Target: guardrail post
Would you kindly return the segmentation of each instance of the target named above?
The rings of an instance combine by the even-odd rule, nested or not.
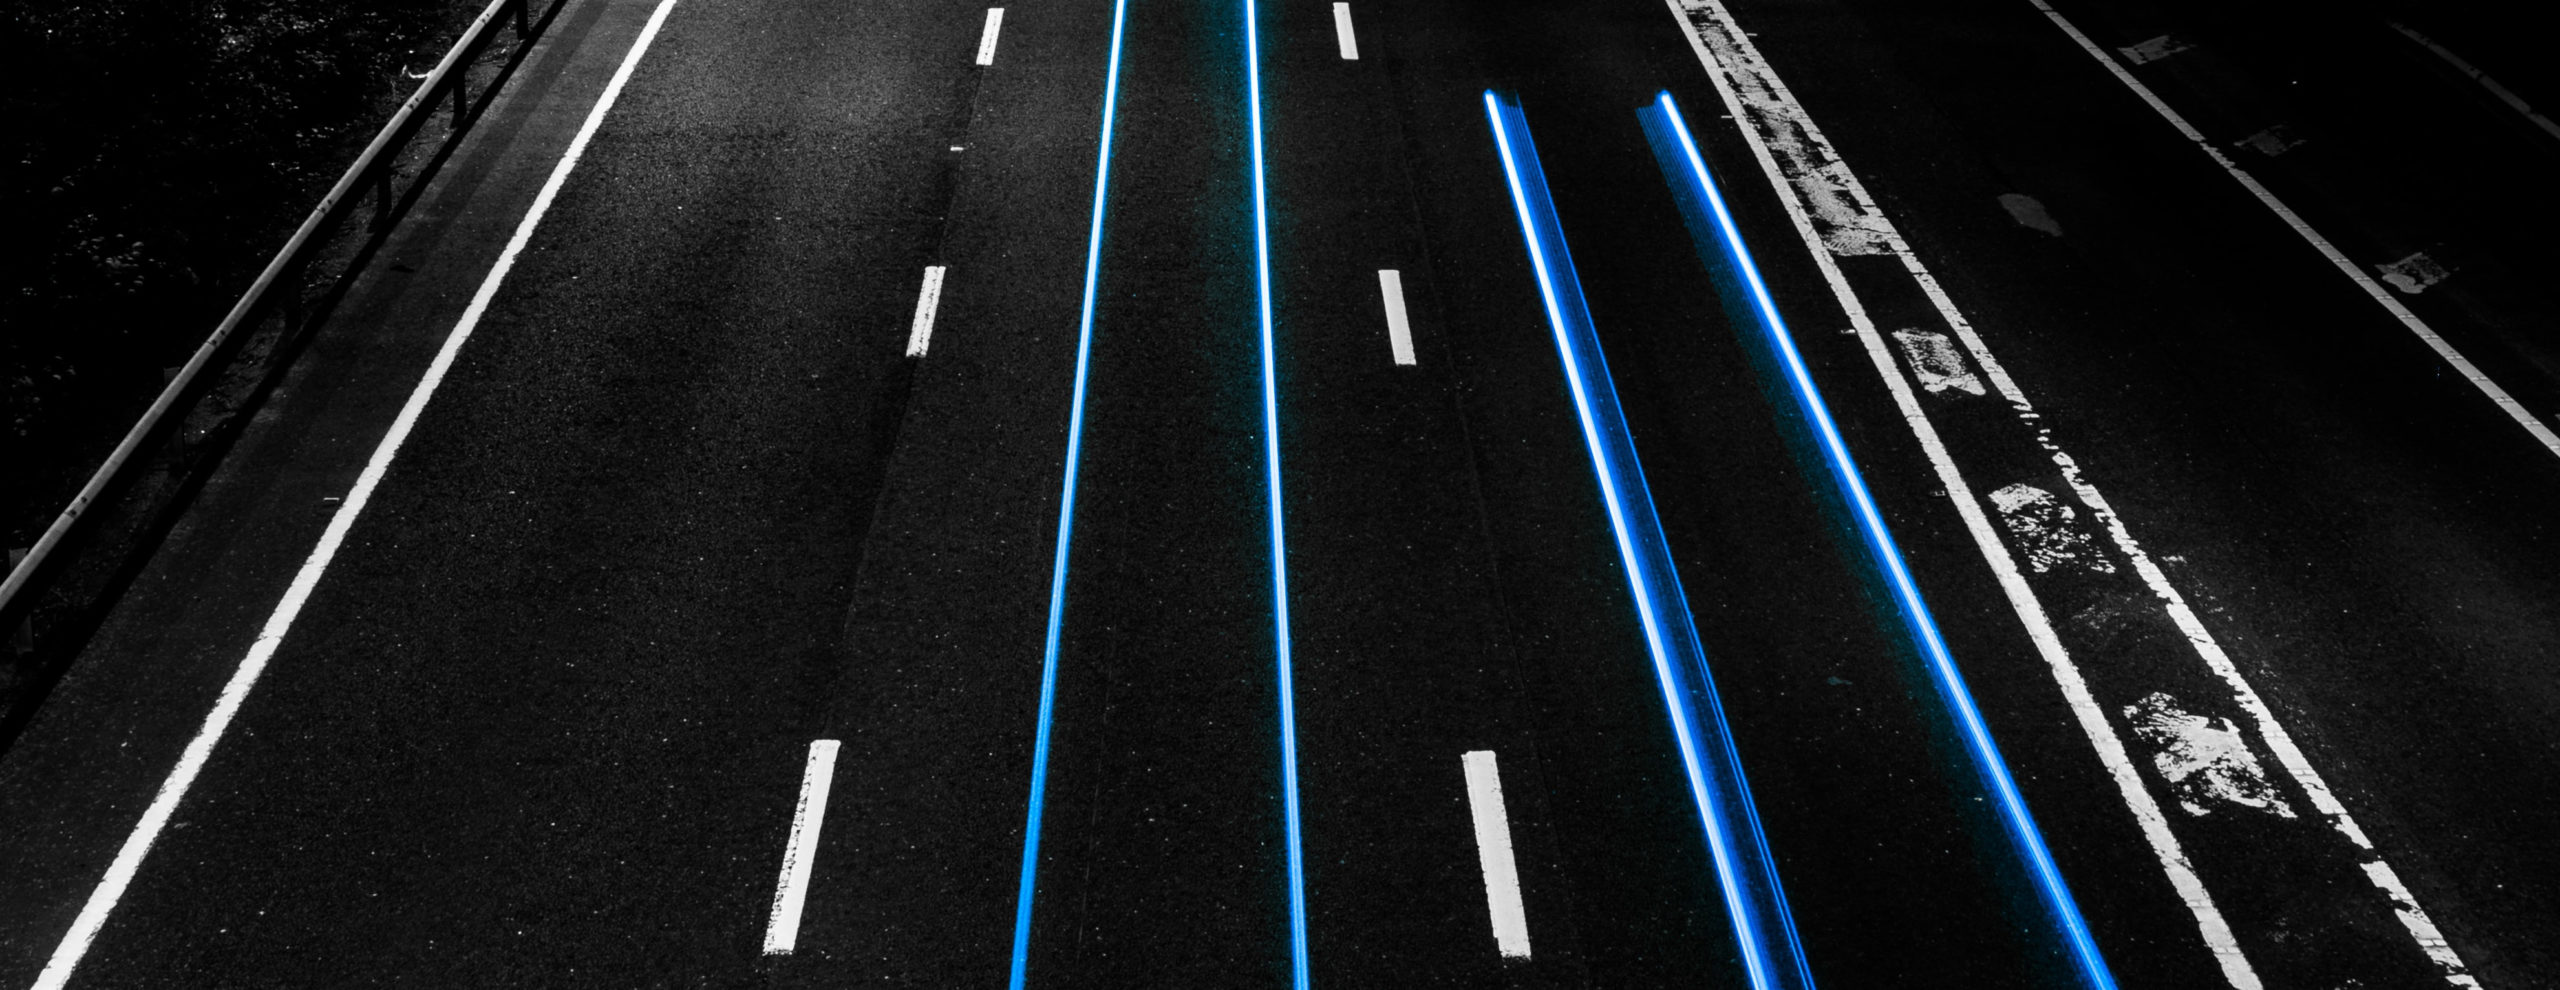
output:
[[[371,224],[372,229],[379,230],[385,227],[389,220],[392,196],[389,170],[386,164],[376,179],[376,205],[375,214]]]
[[[519,44],[526,43],[530,30],[530,15],[529,10],[531,0],[515,0],[516,20],[516,27],[519,40]]]
[[[34,641],[32,627],[32,615],[23,621],[10,634],[10,640],[14,654],[21,655],[32,653],[34,649]],[[14,571],[24,560],[31,551],[26,548],[13,548],[8,551],[10,569]]]
[[[453,80],[453,131],[458,133],[466,129],[467,95],[467,66],[457,66]]]

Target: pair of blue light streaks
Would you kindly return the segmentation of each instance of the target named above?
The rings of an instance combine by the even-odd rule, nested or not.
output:
[[[1615,537],[1747,977],[1755,990],[1811,989],[1813,982],[1690,615],[1571,260],[1522,111],[1516,101],[1488,89],[1484,103],[1607,514]]]
[[[1256,292],[1273,600],[1291,943],[1292,983],[1297,990],[1310,987],[1297,765],[1291,637],[1278,431],[1274,333],[1261,110],[1257,12],[1254,0],[1243,0],[1256,252]],[[1009,988],[1023,990],[1026,982],[1073,521],[1127,0],[1115,0],[1111,40],[1080,318],[1076,366],[1046,633],[1032,775],[1019,880]]]
[[[1291,935],[1292,981],[1296,990],[1310,987],[1295,727],[1293,668],[1278,421],[1274,334],[1261,103],[1257,6],[1254,0],[1243,0],[1253,185],[1260,358],[1276,657],[1276,667]]]
[[[1748,289],[1758,319],[1785,366],[1789,383],[1808,421],[1812,423],[1824,454],[1890,586],[1980,776],[1993,793],[2002,824],[2027,865],[2040,897],[2062,933],[2075,970],[2083,983],[2094,990],[2111,990],[2116,985],[1946,646],[1805,365],[1700,154],[1695,141],[1670,94],[1662,92],[1648,111],[1676,137],[1682,164],[1712,214],[1713,235]],[[1704,242],[1706,232],[1694,231]]]
[[[1008,987],[1012,990],[1023,990],[1026,983],[1063,621],[1097,294],[1098,280],[1127,0],[1115,0],[1088,243],[1088,258],[1083,281],[1074,382],[1055,549],[1031,780],[1026,815]]]

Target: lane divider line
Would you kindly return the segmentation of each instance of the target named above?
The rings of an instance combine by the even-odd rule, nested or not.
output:
[[[1295,990],[1307,990],[1310,985],[1308,938],[1294,700],[1293,655],[1281,467],[1264,146],[1259,65],[1258,14],[1255,0],[1243,0],[1253,199],[1263,427],[1274,616],[1274,634],[1293,980]]]
[[[492,267],[363,468],[203,722],[34,983],[35,990],[60,990],[68,981],[225,733],[390,467],[404,441],[493,300],[495,294],[664,23],[677,0],[660,0]]]
[[[926,355],[938,308],[939,299],[947,266],[934,265],[925,268],[911,324],[910,333],[904,355],[908,358],[918,358]]]
[[[1814,985],[1706,661],[1629,432],[1522,112],[1516,101],[1487,89],[1482,97],[1538,286],[1632,596],[1747,977],[1754,990],[1797,990]]]
[[[979,46],[976,54],[975,63],[980,66],[988,66],[993,64],[1005,8],[993,7],[988,9]]]
[[[1344,60],[1357,60],[1359,56],[1349,2],[1336,2],[1331,5],[1337,36],[1339,57]]]
[[[1500,955],[1506,958],[1529,959],[1531,951],[1520,884],[1495,752],[1491,751],[1470,751],[1461,756],[1480,867],[1484,878],[1491,926]]]
[[[1088,256],[1083,278],[1073,390],[1062,481],[1031,774],[1027,802],[1008,984],[1010,990],[1023,990],[1026,979],[1053,725],[1059,657],[1089,373],[1100,259],[1113,140],[1127,0],[1114,0],[1110,50],[1107,65],[1088,238]]]
[[[2540,420],[2329,241],[2133,75],[2117,59],[2098,46],[2045,0],[2028,0],[2123,85],[2127,87],[2405,327],[2552,454],[2560,457],[2560,434]]]
[[[1748,290],[1760,326],[1783,361],[1797,403],[1814,431],[1839,488],[1848,501],[1878,566],[1885,572],[1906,622],[1981,778],[1994,795],[1997,813],[2037,887],[2037,893],[2064,936],[2066,950],[2083,984],[2095,990],[2111,990],[2114,980],[1967,686],[1874,501],[1751,257],[1672,97],[1664,91],[1644,113],[1645,128],[1654,134],[1658,152],[1675,151],[1660,139],[1664,130],[1675,140],[1680,161],[1663,161],[1667,177],[1685,199],[1690,192],[1712,212],[1713,232],[1691,229],[1704,246],[1709,237],[1720,243],[1724,258]],[[1696,188],[1685,188],[1676,169],[1686,172]],[[1694,225],[1707,217],[1683,216]]]
[[[840,740],[822,739],[811,743],[762,950],[764,955],[787,955],[795,952],[797,936],[824,819]]]
[[[1391,354],[1396,365],[1411,366],[1417,364],[1399,270],[1378,270],[1378,276],[1387,325]]]

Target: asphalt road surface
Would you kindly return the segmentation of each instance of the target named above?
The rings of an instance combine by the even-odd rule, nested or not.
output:
[[[2376,14],[2164,0],[1413,0],[1038,0],[1002,9],[924,0],[574,0],[22,736],[0,758],[0,984],[43,987],[1024,987],[1797,986],[1747,966],[1722,842],[1766,842],[1791,924],[1756,929],[1827,987],[2375,988],[2560,986],[2560,313],[2553,136]],[[1579,413],[1526,215],[1485,107],[1488,89],[1521,106],[1656,519],[1754,802],[1746,818],[1701,818],[1689,696],[1665,688],[1629,548],[1653,531],[1604,495],[1593,455],[1614,425]],[[1661,94],[1679,109],[1897,551],[1885,557],[1762,319],[1637,116]],[[1967,704],[1996,743],[2073,909],[2058,909],[1968,735]],[[1970,693],[1944,692],[1896,572],[1906,572]]]

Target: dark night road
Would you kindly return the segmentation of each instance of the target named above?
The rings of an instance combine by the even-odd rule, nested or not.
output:
[[[1749,960],[1801,952],[1813,984],[1837,987],[2560,987],[2560,282],[2550,136],[2374,13],[2137,0],[1040,1],[1001,9],[926,0],[573,0],[0,762],[0,986],[69,987],[1625,987],[1801,985]],[[1638,114],[1669,94],[1830,417],[1814,418],[1671,153]],[[1660,623],[1692,624],[1750,791],[1750,815],[1702,816],[1716,709],[1683,687]],[[1740,936],[1733,861],[1759,829],[1788,917]],[[1831,421],[1899,554],[1885,556],[1823,441]],[[1607,368],[1566,364],[1575,276]],[[1498,139],[1485,92],[1518,101],[1527,128]],[[1941,690],[1930,634],[1970,692]],[[2007,776],[1977,772],[1980,738],[1996,740]],[[1594,470],[1624,440],[1642,472]],[[2000,797],[2012,777],[2040,846]]]

